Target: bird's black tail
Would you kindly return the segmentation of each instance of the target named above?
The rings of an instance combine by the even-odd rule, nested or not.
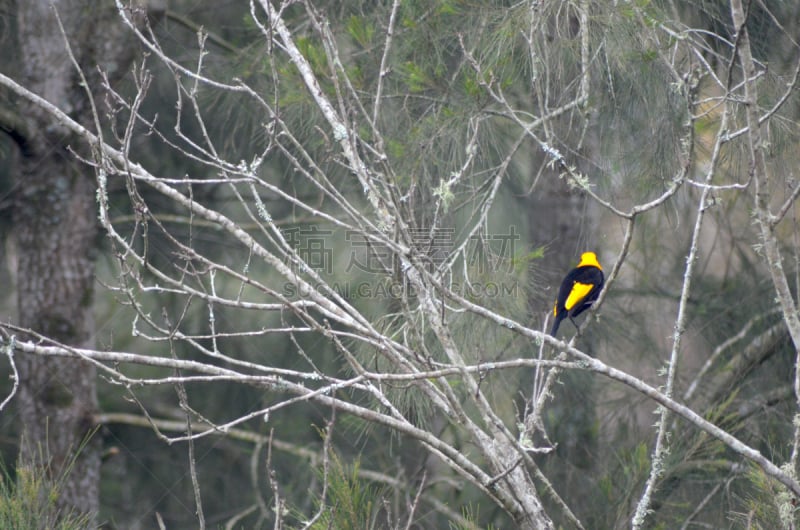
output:
[[[556,334],[561,322],[565,318],[561,315],[557,316],[556,316],[552,327],[550,333],[551,336],[556,337]]]

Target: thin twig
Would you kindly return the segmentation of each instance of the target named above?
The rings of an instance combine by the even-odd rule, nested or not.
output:
[[[3,350],[9,361],[12,371],[13,386],[9,394],[0,405],[0,411],[2,411],[5,407],[14,397],[19,387],[19,375],[14,358],[14,351],[16,343],[16,338],[13,334],[9,338]]]

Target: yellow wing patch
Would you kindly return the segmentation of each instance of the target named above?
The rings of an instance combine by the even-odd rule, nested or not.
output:
[[[575,282],[569,295],[565,303],[565,309],[570,310],[588,294],[594,286],[593,284],[586,284],[578,282]]]

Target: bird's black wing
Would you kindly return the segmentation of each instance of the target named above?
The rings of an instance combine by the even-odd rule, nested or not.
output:
[[[604,284],[604,276],[602,270],[593,266],[580,267],[574,270],[575,273],[572,278],[573,286],[577,283],[584,285],[591,285],[589,292],[569,309],[569,313],[571,317],[577,316],[589,308],[598,297]]]

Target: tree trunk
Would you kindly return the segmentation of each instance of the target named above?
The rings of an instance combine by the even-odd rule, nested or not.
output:
[[[97,230],[92,178],[65,149],[70,138],[37,109],[24,103],[21,109],[29,121],[29,130],[34,132],[27,140],[17,178],[14,208],[14,221],[18,252],[18,324],[68,345],[93,347],[94,329],[92,314],[93,256]],[[94,429],[93,417],[97,408],[94,367],[89,363],[30,356],[19,358],[20,386],[17,402],[22,423],[19,465],[46,469],[51,478],[63,480],[56,506],[60,509],[96,515],[99,508],[100,447],[97,438],[80,447]],[[26,86],[57,105],[75,111],[85,109],[83,89],[75,82],[76,72],[71,64],[52,9],[48,1],[19,2],[19,42],[22,56],[21,77]],[[73,24],[76,13],[89,6],[87,2],[60,2],[55,5],[67,29]]]
[[[49,147],[43,138],[38,138],[30,157],[25,157],[21,170],[19,191],[16,198],[14,223],[18,247],[18,299],[20,324],[67,345],[92,347],[94,342],[94,325],[92,315],[93,254],[96,230],[92,180],[67,162],[67,154],[61,146]],[[94,439],[81,448],[82,443],[93,431],[97,402],[95,390],[95,367],[88,363],[65,359],[24,356],[19,358],[20,388],[17,402],[23,426],[20,454],[20,466],[42,466],[56,478],[69,472],[60,491],[58,506],[63,509],[74,509],[84,513],[97,513],[100,459],[98,439]]]
[[[26,122],[22,161],[17,171],[13,217],[17,247],[19,325],[70,346],[94,347],[94,330],[92,308],[97,232],[94,173],[67,150],[81,148],[80,144],[40,109],[23,102],[18,110]],[[64,359],[22,356],[18,359],[20,378],[18,405],[22,427],[19,466],[43,466],[50,477],[59,479],[57,508],[96,516],[99,507],[100,441],[93,434],[97,407],[95,367],[91,363]],[[76,59],[95,91],[99,88],[97,66],[113,75],[125,73],[136,47],[122,26],[113,3],[88,0],[28,0],[16,3],[21,83],[93,129],[89,99],[69,56],[55,13],[59,16]]]

